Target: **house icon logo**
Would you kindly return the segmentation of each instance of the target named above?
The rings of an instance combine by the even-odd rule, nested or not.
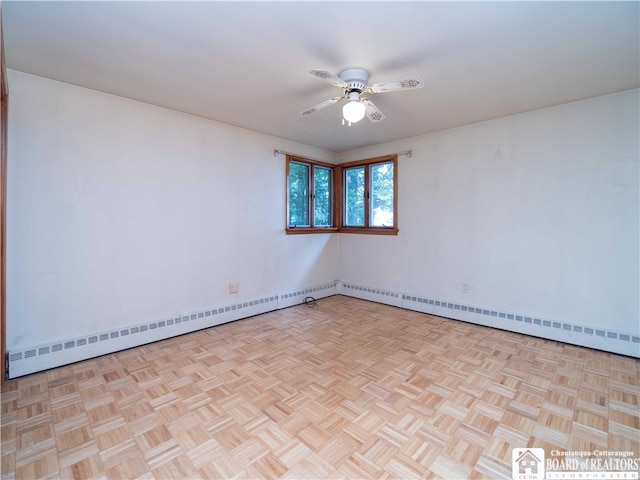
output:
[[[513,480],[543,480],[545,477],[544,467],[545,455],[544,449],[540,448],[514,448],[512,451],[512,476]]]

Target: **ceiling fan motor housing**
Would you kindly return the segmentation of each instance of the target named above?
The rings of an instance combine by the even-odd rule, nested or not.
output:
[[[361,92],[365,89],[368,84],[368,73],[366,70],[358,68],[350,68],[342,71],[339,75],[340,79],[349,85],[346,88],[348,92],[354,91]]]

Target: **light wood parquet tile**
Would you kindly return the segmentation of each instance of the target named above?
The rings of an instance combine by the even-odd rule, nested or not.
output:
[[[640,455],[640,364],[638,360],[450,320],[340,296],[319,300],[316,307],[298,306],[7,382],[2,388],[2,478],[131,478],[150,479],[189,478],[376,478],[511,478],[511,449],[525,446],[563,450],[627,450]]]

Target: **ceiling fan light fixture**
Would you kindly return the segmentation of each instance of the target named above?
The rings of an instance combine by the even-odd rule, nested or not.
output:
[[[372,94],[406,90],[418,89],[423,87],[424,83],[420,77],[416,76],[394,81],[368,84],[369,76],[367,71],[361,68],[349,68],[340,72],[339,76],[323,69],[314,69],[308,72],[316,77],[325,81],[342,90],[342,95],[334,97],[300,112],[300,116],[305,116],[341,101],[346,98],[347,102],[343,107],[343,114],[342,125],[346,122],[350,125],[359,121],[366,116],[373,124],[385,119],[384,115],[368,97],[359,98],[361,94]]]
[[[366,108],[364,104],[360,102],[358,96],[353,100],[350,94],[350,99],[343,107],[343,115],[344,119],[351,123],[355,123],[363,119],[365,115]]]

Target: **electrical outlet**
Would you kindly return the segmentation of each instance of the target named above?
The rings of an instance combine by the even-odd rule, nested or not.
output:
[[[461,284],[461,292],[464,294],[469,294],[470,292],[470,285],[467,283],[465,282]]]
[[[237,282],[230,282],[228,286],[230,295],[231,294],[235,294],[238,293],[239,289],[239,283]]]

